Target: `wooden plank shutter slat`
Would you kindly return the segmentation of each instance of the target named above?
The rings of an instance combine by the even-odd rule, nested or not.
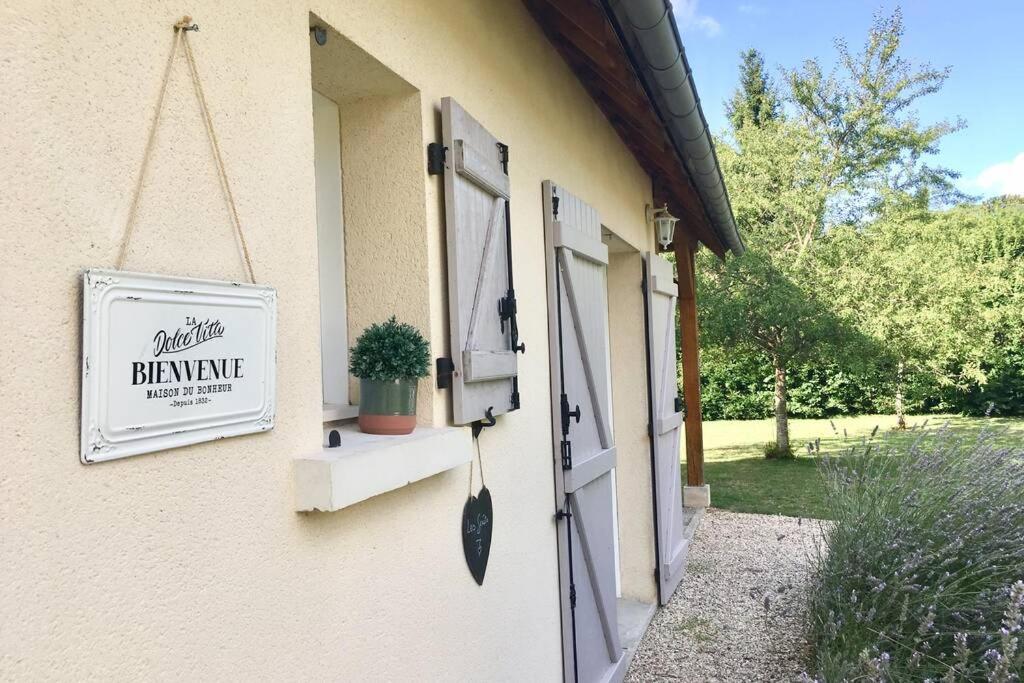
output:
[[[676,408],[677,387],[676,372],[676,326],[675,322],[676,296],[672,264],[662,257],[648,253],[643,257],[646,280],[647,357],[649,368],[652,423],[654,427],[651,437],[654,454],[654,491],[657,539],[659,602],[666,604],[683,576],[689,543],[684,537],[681,488],[680,447],[683,416]]]
[[[663,276],[659,277],[655,275],[652,279],[652,290],[658,293],[673,297],[677,295],[677,290],[673,278]]]
[[[568,248],[575,254],[606,266],[608,262],[608,247],[598,239],[592,239],[578,230],[570,226],[564,225],[562,221],[554,221],[553,226],[555,246]]]
[[[596,371],[594,354],[590,349],[592,342],[584,326],[581,311],[580,298],[575,291],[573,268],[575,258],[572,251],[562,249],[558,255],[562,270],[562,282],[565,289],[567,300],[574,324],[574,328],[589,392],[601,446],[606,449],[611,448],[611,437],[605,404],[607,397],[601,391],[602,387],[596,379]]]
[[[484,153],[475,149],[468,143],[460,139],[454,139],[455,160],[455,170],[492,195],[506,199],[510,199],[510,183],[508,177],[502,170],[500,164],[495,164],[493,160],[487,159]]]
[[[514,377],[517,372],[517,360],[514,352],[508,351],[472,351],[468,350],[463,352],[464,382],[479,382]]]
[[[585,499],[591,495],[584,487],[574,492],[574,496],[570,499],[576,521],[576,525],[584,555],[584,563],[598,607],[598,613],[609,659],[613,661],[622,656],[616,617],[616,597],[614,593],[614,582],[609,583],[606,576],[601,575],[602,563],[597,556],[597,548],[593,545],[602,542],[590,537],[599,535],[591,533],[592,516],[586,513]]]
[[[582,488],[598,477],[616,466],[616,449],[612,447],[599,452],[592,457],[576,465],[565,473],[565,491],[571,493]]]
[[[509,228],[510,182],[505,169],[506,147],[452,98],[444,97],[441,103],[442,137],[446,149],[444,174],[450,337],[451,342],[453,423],[461,425],[484,419],[486,415],[498,416],[518,407],[518,370],[514,342],[515,318],[502,315],[513,308],[507,304],[513,300]]]

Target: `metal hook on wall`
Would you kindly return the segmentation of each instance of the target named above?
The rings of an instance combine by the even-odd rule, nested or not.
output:
[[[485,420],[478,420],[471,423],[472,435],[474,439],[477,439],[482,431],[488,427],[492,427],[496,425],[496,419],[493,413],[493,405],[485,410]]]

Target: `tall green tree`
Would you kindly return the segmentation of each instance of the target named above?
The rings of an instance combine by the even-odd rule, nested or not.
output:
[[[728,139],[719,142],[720,162],[729,187],[733,210],[748,248],[744,256],[723,262],[704,254],[699,269],[703,339],[729,349],[746,349],[769,360],[774,374],[773,412],[775,416],[777,453],[789,452],[787,373],[793,362],[806,361],[837,341],[843,327],[816,296],[812,261],[795,258],[799,245],[807,245],[806,226],[817,225],[824,198],[820,194],[823,155],[819,143],[801,122],[788,120],[780,106],[781,96],[765,73],[763,57],[753,49],[742,54],[739,86],[728,106],[732,128]]]
[[[785,72],[795,114],[822,143],[824,154],[822,186],[827,188],[826,223],[859,223],[881,214],[894,205],[921,209],[937,203],[951,203],[963,198],[952,185],[957,173],[925,161],[936,153],[941,139],[965,126],[963,119],[922,124],[915,108],[920,99],[941,90],[952,69],[914,64],[899,53],[905,30],[902,11],[898,8],[890,15],[876,14],[861,51],[853,52],[844,40],[836,40],[837,64],[828,74],[817,59],[806,60],[802,67]]]
[[[930,167],[923,161],[937,150],[939,139],[958,128],[959,123],[920,124],[912,107],[921,98],[940,89],[949,71],[912,65],[898,53],[904,30],[901,12],[876,17],[862,51],[854,54],[839,40],[837,66],[828,76],[815,59],[786,74],[787,97],[782,97],[764,74],[764,59],[755,52],[743,53],[739,87],[729,104],[731,131],[720,143],[720,160],[738,223],[748,246],[747,254],[720,264],[705,258],[701,285],[705,340],[725,346],[741,344],[770,360],[775,374],[774,408],[778,449],[788,451],[787,371],[792,363],[826,355],[847,362],[880,351],[851,330],[846,310],[836,307],[829,285],[828,254],[836,226],[861,225],[894,207],[919,207],[948,190],[951,173]],[[787,100],[785,109],[770,103]]]
[[[777,120],[781,114],[781,104],[777,90],[770,76],[766,73],[763,55],[757,50],[752,48],[741,52],[740,75],[740,85],[726,104],[726,112],[733,130],[741,130],[746,124],[761,127],[770,121]]]

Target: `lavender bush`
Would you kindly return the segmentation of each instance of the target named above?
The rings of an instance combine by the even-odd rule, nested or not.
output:
[[[823,464],[832,523],[825,525],[808,603],[808,628],[817,680],[828,681],[1018,681],[1024,670],[1024,452],[1020,445],[1001,445],[998,433],[987,429],[976,439],[966,443],[947,428],[922,433],[911,445],[898,448],[868,441]]]

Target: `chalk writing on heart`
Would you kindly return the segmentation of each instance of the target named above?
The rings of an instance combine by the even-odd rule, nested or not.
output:
[[[471,574],[478,584],[482,585],[488,562],[493,528],[493,508],[490,493],[486,487],[482,487],[477,496],[469,496],[464,506],[461,526],[464,554]]]

